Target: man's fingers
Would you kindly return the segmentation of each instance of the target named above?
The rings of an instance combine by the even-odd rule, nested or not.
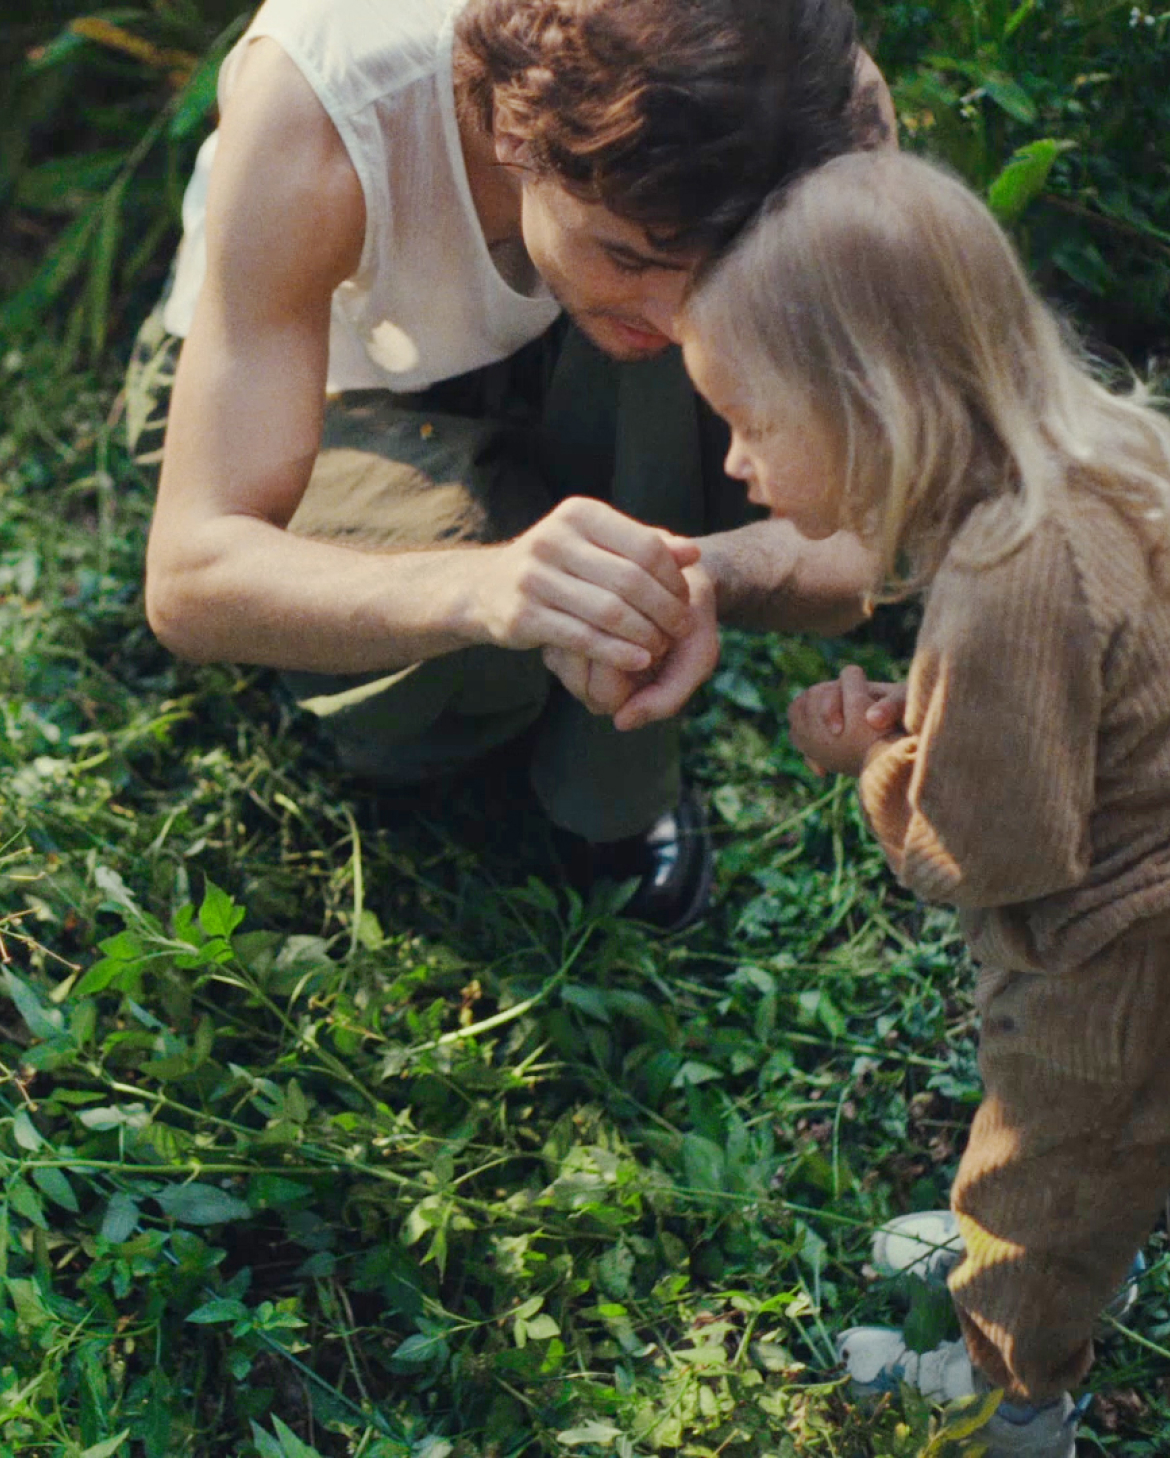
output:
[[[614,717],[614,726],[620,730],[631,730],[677,715],[695,692],[711,675],[718,663],[718,641],[717,637],[697,633],[683,642],[669,654],[648,684],[635,692]]]
[[[588,688],[590,660],[562,648],[547,646],[542,651],[542,659],[547,669],[558,678],[570,694],[584,703]]]
[[[662,539],[673,557],[677,565],[681,568],[693,565],[701,558],[701,550],[698,543],[692,539],[669,533],[662,532]]]
[[[688,595],[685,581],[680,572],[681,593],[668,589],[656,575],[637,562],[604,549],[591,542],[579,539],[563,543],[557,562],[548,565],[559,571],[558,579],[548,583],[547,592],[560,605],[574,611],[580,610],[600,627],[610,631],[619,631],[617,615],[624,610],[634,612],[672,640],[686,632],[690,620]]]
[[[545,665],[560,681],[569,693],[579,700],[590,712],[599,715],[612,715],[623,706],[638,686],[638,677],[587,658],[582,655],[562,648],[546,647],[542,652],[542,659]]]
[[[614,716],[627,703],[639,686],[640,676],[622,672],[594,662],[589,665],[586,705],[593,713]]]
[[[560,673],[554,665],[561,662],[556,653],[561,652],[602,664],[624,673],[639,674],[651,667],[656,660],[646,649],[623,638],[604,633],[570,614],[545,610],[533,619],[530,646],[540,646],[543,653],[552,652],[554,656],[551,663],[546,659],[547,666],[560,677]]]
[[[679,633],[684,632],[689,621],[687,610],[664,612],[661,599],[669,597],[655,582],[650,593],[641,593],[642,603],[650,596],[663,617],[677,626],[665,628],[652,616],[618,592],[582,578],[562,575],[541,584],[540,595],[548,609],[579,619],[583,624],[604,635],[623,639],[646,649],[655,660],[667,651]],[[676,599],[668,599],[678,607]]]
[[[572,498],[560,504],[546,520],[552,533],[564,527],[570,535],[587,540],[614,557],[635,565],[658,582],[668,593],[685,603],[689,595],[682,567],[676,559],[675,550],[668,542],[682,543],[686,540],[645,524],[625,515],[606,503],[589,498]],[[692,560],[697,560],[699,550],[696,546]]]

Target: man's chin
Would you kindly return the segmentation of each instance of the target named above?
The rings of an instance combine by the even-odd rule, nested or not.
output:
[[[637,329],[609,316],[575,316],[573,321],[587,338],[608,356],[620,362],[635,362],[655,357],[671,347],[674,341],[656,331]]]

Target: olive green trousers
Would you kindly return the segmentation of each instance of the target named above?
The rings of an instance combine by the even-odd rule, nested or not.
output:
[[[410,396],[381,391],[349,392],[328,400],[320,455],[290,531],[374,551],[507,540],[530,526],[567,495],[591,495],[642,521],[692,536],[741,524],[750,514],[741,489],[722,475],[718,424],[702,409],[675,350],[649,361],[618,366],[576,330],[561,325],[508,360]],[[532,731],[531,782],[552,823],[597,842],[640,833],[677,802],[680,788],[679,728],[675,720],[620,734],[608,718],[590,715],[545,669],[538,653],[483,647],[467,648],[390,673],[358,676],[289,673],[284,676],[300,707],[318,717],[344,771],[385,784],[415,783],[464,765],[525,731]],[[128,419],[140,460],[158,460],[177,345],[155,316],[142,328],[128,380]]]

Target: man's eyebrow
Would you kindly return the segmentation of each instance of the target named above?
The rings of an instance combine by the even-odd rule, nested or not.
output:
[[[617,261],[670,271],[687,272],[692,268],[693,260],[681,258],[677,255],[667,255],[638,249],[622,241],[601,238],[600,245],[609,257]]]

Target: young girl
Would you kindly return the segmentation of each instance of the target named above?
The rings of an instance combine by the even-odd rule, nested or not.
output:
[[[1095,382],[1027,282],[1008,242],[984,206],[957,181],[909,155],[863,154],[835,160],[791,187],[699,284],[687,307],[682,344],[692,379],[733,430],[726,470],[747,483],[750,497],[816,537],[850,526],[875,550],[891,595],[924,589],[924,616],[910,672],[903,727],[880,734],[866,716],[879,691],[855,668],[799,697],[789,715],[794,745],[822,768],[857,775],[867,817],[899,879],[924,897],[958,905],[979,973],[984,1093],[951,1197],[965,1253],[948,1278],[967,1348],[920,1358],[894,1336],[854,1329],[841,1346],[853,1374],[874,1383],[893,1372],[947,1393],[1002,1387],[1005,1397],[983,1436],[992,1454],[1072,1458],[1074,1408],[1068,1393],[1090,1367],[1092,1322],[1121,1284],[1170,1186],[1170,424],[1138,394],[1116,398]]]

